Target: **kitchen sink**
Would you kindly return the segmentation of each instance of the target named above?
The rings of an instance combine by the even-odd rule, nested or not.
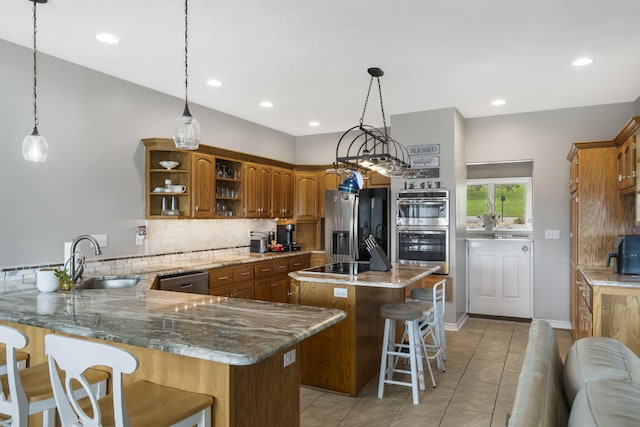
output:
[[[130,288],[136,285],[139,281],[141,277],[131,276],[103,276],[101,277],[90,277],[83,280],[76,285],[76,289],[82,290],[93,289],[109,289]]]

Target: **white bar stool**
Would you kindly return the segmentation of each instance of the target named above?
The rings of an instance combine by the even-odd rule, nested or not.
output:
[[[416,300],[430,302],[434,303],[434,314],[425,316],[427,317],[422,326],[423,330],[428,324],[435,328],[435,339],[434,343],[436,350],[440,352],[442,361],[447,359],[446,346],[446,338],[444,326],[445,301],[446,295],[446,280],[443,279],[434,285],[432,289],[426,288],[419,288],[411,290],[411,298]],[[444,371],[444,364],[439,361],[438,368]]]
[[[384,384],[391,384],[412,387],[413,405],[419,404],[418,389],[425,390],[424,375],[422,363],[422,352],[427,352],[420,332],[419,323],[423,316],[423,311],[427,309],[434,309],[431,303],[414,304],[400,303],[398,304],[386,304],[380,307],[381,316],[385,318],[385,322],[379,379],[378,398],[382,398],[384,393]],[[404,331],[400,343],[395,342],[395,320],[404,322]],[[408,359],[410,366],[410,370],[397,368],[398,358]],[[410,374],[410,382],[394,380],[393,373]],[[435,380],[427,357],[427,364],[434,389],[436,387]]]
[[[26,368],[29,357],[28,353],[20,351],[15,351],[16,361],[18,370],[22,370]],[[6,356],[6,352],[3,344],[0,348],[0,375],[7,375]]]
[[[46,363],[35,365],[19,371],[16,362],[16,349],[25,347],[28,342],[28,337],[18,330],[5,326],[0,326],[0,341],[5,345],[6,375],[0,376],[0,413],[9,418],[2,421],[0,425],[9,425],[13,427],[28,427],[28,416],[34,414],[42,412],[43,427],[53,427],[55,423],[55,414],[56,404],[49,379],[48,367]],[[103,371],[91,370],[87,374],[88,386],[94,389],[96,393],[102,395],[106,394],[106,383],[109,375]],[[80,397],[87,396],[76,384],[74,393]]]
[[[138,361],[131,353],[116,347],[100,343],[51,334],[45,336],[45,351],[47,355],[52,386],[63,427],[81,425],[87,427],[113,426],[118,427],[166,427],[170,426],[189,427],[211,427],[211,408],[214,402],[213,397],[155,384],[147,381],[138,381],[123,387],[122,375],[134,372],[138,366]],[[112,369],[112,393],[100,399],[89,393],[89,402],[84,405],[78,402],[77,398],[67,391],[72,382],[79,382],[87,390],[84,371],[91,366],[106,366]],[[66,373],[66,380],[61,378],[57,368]]]

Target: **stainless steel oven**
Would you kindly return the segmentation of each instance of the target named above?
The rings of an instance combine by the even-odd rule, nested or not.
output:
[[[396,202],[396,223],[398,227],[411,226],[445,226],[449,224],[449,191],[441,189],[408,189],[398,191]]]
[[[438,265],[442,268],[434,274],[449,274],[449,230],[448,226],[442,226],[440,227],[398,227],[397,234],[398,238],[397,243],[397,261],[402,264],[419,265]]]

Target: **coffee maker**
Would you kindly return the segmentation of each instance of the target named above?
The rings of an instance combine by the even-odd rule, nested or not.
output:
[[[285,224],[283,225],[277,225],[276,235],[277,243],[282,245],[284,251],[297,251],[301,249],[300,245],[296,245],[293,235],[295,228],[293,224]]]

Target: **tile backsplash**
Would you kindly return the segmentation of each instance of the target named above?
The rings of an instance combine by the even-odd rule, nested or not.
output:
[[[248,252],[250,240],[249,231],[267,232],[276,230],[276,221],[268,219],[255,220],[249,219],[234,219],[231,220],[146,220],[147,234],[144,242],[146,255],[142,256],[104,257],[97,259],[92,259],[88,257],[85,272],[89,274],[113,272],[120,270],[138,270],[180,261],[196,261],[200,259],[209,259],[213,256],[234,255],[241,252]],[[62,264],[48,264],[44,265],[26,266],[0,269],[0,282],[18,280],[35,280],[36,271],[45,267],[62,267]]]

